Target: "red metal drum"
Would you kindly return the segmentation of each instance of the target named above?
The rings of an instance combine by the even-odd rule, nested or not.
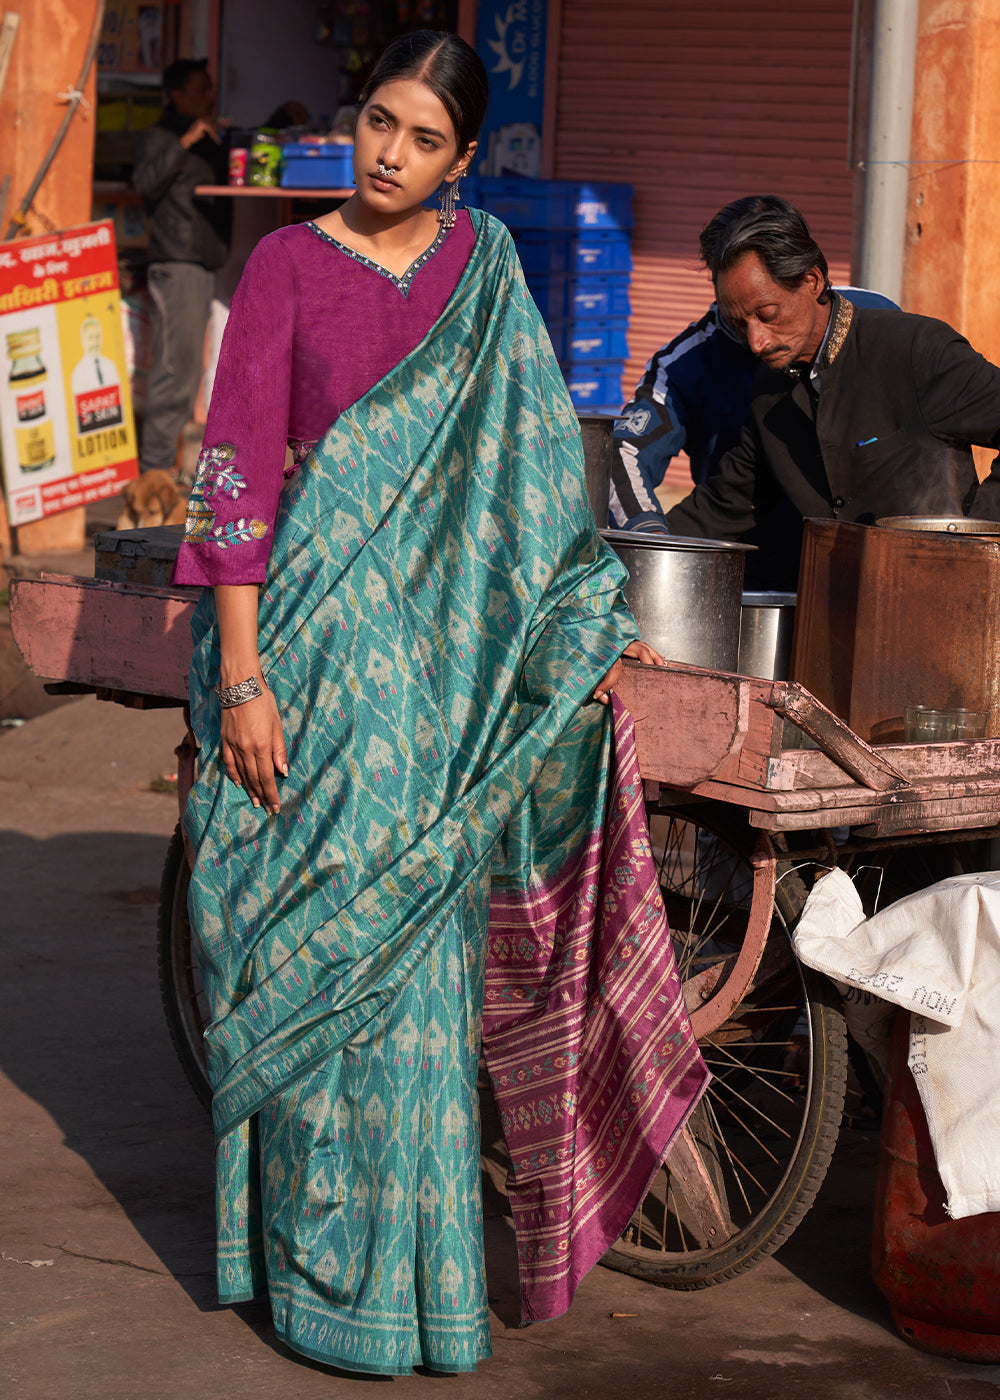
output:
[[[872,1256],[874,1282],[890,1304],[893,1319],[902,1336],[919,1349],[966,1361],[1000,1362],[1000,1212],[953,1220],[945,1213],[945,1192],[937,1171],[925,1117],[913,1075],[907,1065],[909,1014],[900,1010],[895,1023],[878,1174]]]

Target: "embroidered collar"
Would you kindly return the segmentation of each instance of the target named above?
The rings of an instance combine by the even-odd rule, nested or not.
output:
[[[816,358],[816,368],[821,370],[830,367],[842,348],[853,319],[853,305],[847,298],[834,291],[834,301],[825,337]]]
[[[414,277],[436,252],[446,238],[448,230],[442,226],[431,244],[407,269],[402,276],[398,277],[380,264],[342,243],[312,221],[307,221],[305,225],[325,241],[329,243],[354,260],[378,273],[394,284],[404,297],[407,297]]]
[[[810,385],[818,393],[823,372],[831,366],[842,348],[853,320],[853,304],[838,292],[832,291],[833,300],[827,326],[814,360],[808,367],[800,365],[790,365],[783,372]]]

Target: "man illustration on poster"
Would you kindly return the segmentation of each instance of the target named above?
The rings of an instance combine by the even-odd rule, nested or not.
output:
[[[80,335],[83,353],[72,372],[71,387],[78,433],[83,433],[117,424],[122,421],[122,410],[119,372],[114,362],[102,353],[102,329],[98,317],[88,313],[81,324]]]

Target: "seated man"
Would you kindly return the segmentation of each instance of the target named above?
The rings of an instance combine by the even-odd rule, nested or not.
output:
[[[737,443],[721,457],[714,472],[665,516],[671,533],[687,536],[747,540],[759,544],[768,587],[796,588],[803,517],[837,518],[869,524],[888,514],[969,514],[1000,519],[1000,473],[978,484],[970,445],[1000,447],[1000,369],[983,359],[960,334],[938,320],[894,310],[855,306],[829,285],[826,261],[800,213],[784,199],[750,197],[726,207],[703,231],[701,242],[723,320],[762,366],[754,382],[750,412]]]
[[[753,383],[759,364],[747,346],[725,324],[714,301],[703,316],[654,354],[633,396],[615,423],[616,454],[613,460],[610,511],[615,526],[628,529],[663,524],[662,510],[655,494],[674,455],[686,449],[694,483],[699,484],[709,477],[724,454],[736,443],[749,412]],[[848,286],[838,289],[854,305],[899,308],[881,293]],[[708,227],[719,237],[725,228],[721,213]],[[777,197],[763,196],[760,203],[770,208],[785,204]]]

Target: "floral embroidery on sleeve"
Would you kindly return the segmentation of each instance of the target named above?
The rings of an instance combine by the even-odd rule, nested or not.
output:
[[[214,447],[203,448],[199,455],[196,474],[189,498],[185,526],[185,543],[211,542],[224,549],[232,545],[262,539],[269,528],[264,520],[242,518],[217,525],[213,498],[227,496],[236,501],[246,488],[246,480],[236,468],[236,445],[225,442]]]
[[[212,531],[213,542],[220,548],[226,548],[233,544],[244,543],[263,538],[267,531],[266,522],[256,519],[248,520],[243,517],[233,521],[228,522],[223,526],[215,526]]]

